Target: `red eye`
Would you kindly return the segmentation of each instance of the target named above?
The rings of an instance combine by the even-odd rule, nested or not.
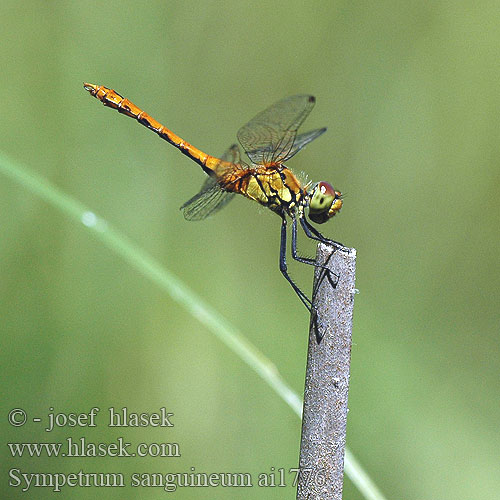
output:
[[[331,197],[335,198],[335,190],[328,182],[322,181],[318,183],[318,188],[321,194],[326,195],[333,196]]]

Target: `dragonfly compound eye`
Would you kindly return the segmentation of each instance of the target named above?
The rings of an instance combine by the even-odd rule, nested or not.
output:
[[[342,206],[341,193],[337,191],[327,182],[321,181],[314,186],[310,197],[309,208],[309,216],[312,221],[318,223],[324,223],[337,213]]]

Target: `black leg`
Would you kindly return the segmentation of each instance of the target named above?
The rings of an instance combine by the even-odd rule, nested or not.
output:
[[[335,273],[324,265],[318,265],[315,260],[298,257],[296,248],[297,234],[297,227],[296,218],[293,218],[292,233],[292,255],[297,261],[301,262],[319,267],[322,271],[312,292],[312,303],[314,298],[324,277],[326,277],[332,288],[335,289],[339,279],[339,275]],[[332,242],[327,239],[312,226],[308,222],[302,214],[302,218],[299,214],[300,221],[305,233],[310,238],[322,242],[331,244]],[[320,341],[319,336],[319,329],[317,323],[317,318],[316,311],[313,311],[313,322],[315,327],[318,344]],[[344,245],[333,243],[342,247]]]
[[[303,263],[315,266],[315,260],[313,259],[299,256],[297,250],[297,221],[294,216],[292,219],[292,240],[291,251],[293,259]]]
[[[338,281],[339,276],[331,271],[330,269],[325,266],[316,264],[315,259],[300,257],[297,252],[297,222],[295,216],[292,220],[292,257],[299,262],[315,266],[321,268],[326,273],[331,284],[335,288]],[[307,236],[315,240],[325,242],[329,242],[331,241],[326,239],[320,240],[317,238],[311,236],[304,230]],[[334,275],[335,280],[330,279]],[[312,226],[310,227],[315,230]],[[314,297],[314,290],[313,295]]]
[[[292,242],[291,249],[292,257],[299,262],[321,268],[328,272],[331,271],[326,267],[321,265],[317,265],[315,259],[303,257],[298,255],[297,248],[297,221],[294,216],[292,219]],[[329,241],[327,240],[319,240],[322,241]],[[312,238],[315,239],[317,238]]]
[[[309,311],[311,311],[311,301],[293,281],[289,275],[287,269],[286,257],[287,241],[287,234],[286,219],[283,215],[281,229],[280,252],[280,257],[279,261],[280,271],[290,284],[300,299]]]
[[[310,238],[321,242],[326,243],[332,244],[338,248],[344,248],[344,245],[338,242],[329,239],[325,237],[314,227],[306,219],[304,214],[302,213],[299,217],[300,222],[306,235]]]
[[[284,214],[282,217],[280,246],[280,270],[292,287],[302,302],[311,313],[311,319],[315,332],[317,343],[321,342],[323,335],[321,335],[318,323],[318,315],[316,309],[312,306],[312,302],[294,282],[288,274],[286,258],[287,242],[287,222]],[[296,217],[292,217],[292,242],[291,249],[292,257],[299,262],[319,267],[323,270],[322,276],[317,282],[318,287],[322,278],[326,275],[332,287],[335,288],[339,277],[329,269],[322,265],[317,265],[314,259],[299,257],[297,250],[297,222]],[[312,239],[327,243],[332,243],[340,248],[344,245],[329,240],[322,235],[302,217],[299,216],[301,224],[307,236]],[[313,298],[316,291],[313,289]],[[332,280],[333,275],[336,279]]]

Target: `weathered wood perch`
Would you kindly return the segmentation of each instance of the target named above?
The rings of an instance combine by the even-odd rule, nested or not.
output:
[[[324,269],[316,268],[313,290],[315,290],[313,302],[317,315],[316,321],[311,320],[304,397],[301,445],[299,462],[300,470],[297,493],[297,500],[341,500],[343,485],[349,378],[350,367],[352,320],[355,289],[355,269],[356,253],[355,249],[337,250],[327,244],[320,244],[318,248],[317,263],[326,267],[339,276],[337,285],[334,289]],[[323,339],[318,343],[317,334]]]

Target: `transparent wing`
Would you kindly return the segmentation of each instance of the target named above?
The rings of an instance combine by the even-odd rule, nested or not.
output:
[[[180,207],[186,220],[194,221],[198,220],[202,220],[206,218],[222,208],[233,198],[234,193],[223,191],[219,186],[214,178],[209,177],[204,184],[200,192]]]
[[[225,206],[233,197],[235,193],[228,192],[221,189],[214,176],[209,176],[205,181],[199,193],[187,201],[180,207],[186,220],[202,220],[213,214]],[[234,163],[240,163],[240,152],[237,145],[232,145],[224,154],[221,158],[224,161],[228,161]]]
[[[285,159],[281,160],[284,162],[292,157],[302,149],[310,142],[317,138],[327,130],[326,128],[321,128],[308,132],[297,135],[293,143],[293,145]]]
[[[252,162],[257,164],[280,163],[294,155],[300,148],[294,148],[294,143],[296,139],[298,129],[315,105],[315,97],[308,95],[297,95],[280,100],[256,116],[239,130],[237,136],[239,141]],[[311,141],[315,136],[304,142],[301,147]],[[305,133],[298,137],[305,137]]]

